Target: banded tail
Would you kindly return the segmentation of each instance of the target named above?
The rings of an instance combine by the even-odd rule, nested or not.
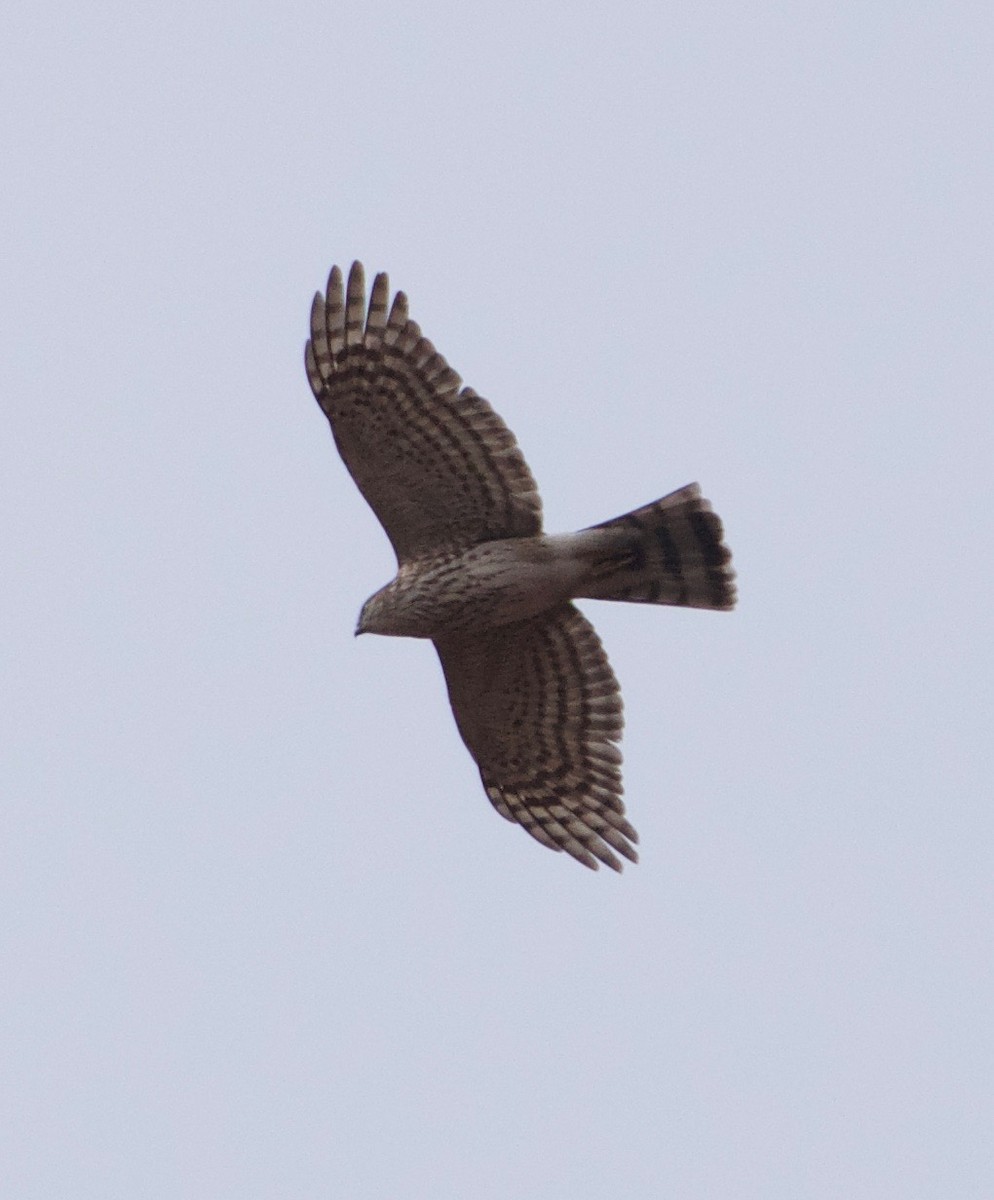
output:
[[[723,543],[723,526],[695,482],[654,502],[592,528],[631,533],[616,550],[600,556],[578,597],[650,603],[720,610],[733,609],[736,597],[730,552]]]

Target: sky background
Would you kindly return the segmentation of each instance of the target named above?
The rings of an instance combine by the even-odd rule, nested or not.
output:
[[[987,1200],[994,1195],[994,1008],[991,784],[994,308],[994,15],[984,2],[425,4],[400,9],[335,3],[15,4],[0,44],[0,392],[1,402],[0,1194],[13,1200],[337,1197],[360,1200],[659,1200]],[[627,798],[643,861],[619,877],[550,853],[493,813],[456,731],[430,644],[351,636],[360,603],[393,574],[390,546],[338,458],[301,366],[310,300],[334,262],[388,270],[428,336],[512,427],[540,484],[551,531],[602,521],[698,478],[725,522],[742,598],[734,615],[586,603],[624,688]]]

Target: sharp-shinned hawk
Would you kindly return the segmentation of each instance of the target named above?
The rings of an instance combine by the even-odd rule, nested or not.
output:
[[[387,275],[377,274],[367,310],[363,267],[354,262],[345,288],[340,268],[332,268],[326,293],[314,297],[305,359],[308,378],[348,470],[381,522],[397,554],[398,575],[363,605],[356,631],[432,639],[440,658],[457,727],[480,770],[484,788],[496,810],[552,850],[564,850],[589,868],[604,864],[621,871],[620,855],[635,863],[637,834],[624,815],[619,748],[623,725],[620,689],[594,628],[571,602],[576,597],[729,610],[735,605],[733,575],[720,521],[695,483],[615,519],[570,535],[544,535],[538,489],[511,432],[487,402],[466,386],[410,318],[404,293],[390,300]]]

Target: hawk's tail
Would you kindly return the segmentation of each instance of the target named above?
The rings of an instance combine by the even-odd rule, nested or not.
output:
[[[736,599],[730,551],[722,544],[723,525],[696,483],[684,487],[659,500],[592,528],[629,533],[617,549],[599,556],[578,597],[663,604],[721,610],[733,609]]]

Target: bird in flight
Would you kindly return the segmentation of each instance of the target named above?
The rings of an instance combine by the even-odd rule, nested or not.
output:
[[[367,307],[363,266],[355,262],[345,284],[340,268],[332,268],[325,293],[314,296],[305,360],[308,379],[351,476],[385,529],[399,562],[396,577],[364,602],[355,631],[431,639],[439,655],[456,723],[495,809],[549,849],[566,852],[587,867],[622,869],[621,857],[636,862],[637,833],[624,815],[619,748],[623,722],[620,689],[596,632],[572,601],[585,598],[728,610],[735,605],[734,579],[720,521],[695,483],[615,519],[568,535],[544,535],[538,489],[513,435],[491,406],[456,375],[409,315],[405,293],[390,298],[387,274],[376,275]]]

